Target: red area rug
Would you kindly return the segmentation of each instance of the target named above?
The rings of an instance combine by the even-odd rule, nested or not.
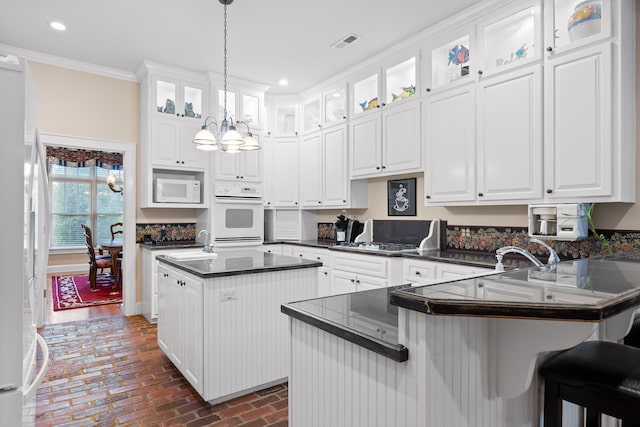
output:
[[[102,305],[111,304],[122,303],[122,295],[121,290],[112,290],[112,282],[99,277],[96,290],[91,290],[88,275],[77,275],[75,276],[53,276],[52,281],[52,292],[54,311],[64,310]]]

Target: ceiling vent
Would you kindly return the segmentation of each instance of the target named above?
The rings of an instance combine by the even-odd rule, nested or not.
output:
[[[349,34],[330,46],[337,49],[341,49],[356,41],[360,39],[360,37],[354,34]]]

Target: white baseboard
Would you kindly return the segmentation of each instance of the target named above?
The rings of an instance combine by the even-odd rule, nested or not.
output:
[[[88,266],[87,262],[82,264],[70,265],[52,265],[54,266],[49,265],[47,268],[47,273],[58,273],[71,272],[86,271],[88,274]]]

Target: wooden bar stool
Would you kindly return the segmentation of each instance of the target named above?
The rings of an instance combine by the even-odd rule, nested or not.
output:
[[[556,355],[541,364],[539,371],[545,380],[544,413],[544,427],[562,427],[562,401],[568,401],[587,409],[586,427],[601,427],[601,414],[606,414],[622,420],[623,427],[640,427],[640,349],[622,344],[600,341],[587,341]]]

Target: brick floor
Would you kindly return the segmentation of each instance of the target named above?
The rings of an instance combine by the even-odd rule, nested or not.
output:
[[[204,402],[156,345],[156,326],[149,324],[143,316],[114,316],[75,322],[46,325],[39,331],[49,346],[51,360],[46,375],[37,392],[36,426],[188,426],[243,427],[258,426],[287,427],[288,388],[286,384],[279,385],[214,405]]]

